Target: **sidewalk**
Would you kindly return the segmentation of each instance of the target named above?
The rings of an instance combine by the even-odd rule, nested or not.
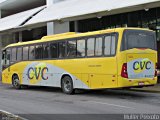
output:
[[[160,93],[160,84],[157,84],[157,85],[149,87],[139,88],[133,88],[132,90],[145,92],[149,92]]]
[[[26,119],[21,117],[10,113],[2,110],[0,110],[0,120],[28,120]]]

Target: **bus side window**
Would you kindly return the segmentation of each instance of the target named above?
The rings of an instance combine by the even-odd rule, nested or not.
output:
[[[66,42],[65,41],[63,42],[59,42],[59,48],[58,46],[59,50],[59,58],[65,58],[66,54]]]
[[[17,48],[17,61],[21,61],[22,59],[22,47],[18,47],[20,48]]]
[[[11,64],[15,63],[17,59],[17,48],[12,48],[11,53]]]
[[[68,41],[67,44],[67,56],[68,58],[72,58],[76,57],[76,50],[77,44],[76,46],[76,41]]]
[[[25,47],[23,47],[23,60],[28,60],[28,51],[29,47],[27,46]]]
[[[41,45],[36,45],[35,48],[35,59],[42,59],[42,57],[43,53],[42,55],[43,50],[43,46]]]
[[[87,56],[90,57],[94,56],[95,54],[94,55],[95,52],[95,48],[94,50],[95,46],[95,38],[89,38],[87,41]]]
[[[102,37],[98,37],[97,36],[96,41],[95,45],[96,43],[95,48],[95,56],[102,56],[102,52],[103,44],[103,38]]]
[[[85,57],[85,51],[86,47],[85,40],[77,40],[77,57]]]
[[[110,35],[106,36],[105,37],[105,41],[104,46],[105,44],[104,52],[105,57],[106,56],[110,56],[111,54],[111,44],[112,36]]]
[[[35,46],[30,46],[29,49],[29,60],[34,60],[35,58]]]
[[[117,35],[113,34],[111,39],[112,43],[111,48],[111,55],[115,55],[116,53],[116,36]]]
[[[6,65],[9,66],[10,64],[10,57],[11,59],[10,55],[11,51],[12,50],[8,49],[6,51]]]
[[[49,58],[49,44],[45,43],[47,44],[43,44],[43,58],[45,59]]]
[[[53,58],[53,59],[58,57],[58,44],[56,43],[51,43],[50,46],[50,57]]]

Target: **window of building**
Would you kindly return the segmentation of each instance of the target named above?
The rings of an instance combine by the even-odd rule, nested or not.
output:
[[[157,35],[157,41],[160,41],[160,7],[155,10],[157,10],[156,14],[157,12],[157,27],[156,25],[157,31],[156,30]]]
[[[51,58],[58,58],[58,44],[56,43],[51,43],[50,46],[50,54]]]
[[[96,40],[95,45],[96,43],[95,48],[95,56],[101,56],[102,55],[102,51],[103,39],[102,37],[100,37],[96,38]]]
[[[127,27],[128,19],[128,13],[124,13],[126,14],[121,14],[121,18],[122,22],[121,20],[121,26],[123,27]]]
[[[29,49],[29,60],[34,60],[35,58],[35,47],[34,46],[30,46]]]
[[[117,16],[116,15],[112,15],[110,18],[110,22],[111,20],[110,24],[111,28],[115,28],[117,24]],[[119,21],[120,21],[120,20],[119,19]]]
[[[157,30],[157,41],[160,41],[160,30]]]
[[[59,58],[65,58],[66,54],[66,42],[59,42]]]
[[[43,46],[41,45],[36,45],[35,48],[35,59],[42,59],[42,54],[43,56],[42,52],[43,54]]]
[[[72,58],[72,57],[76,57],[76,50],[77,44],[76,46],[76,41],[68,41],[67,48],[67,57]]]
[[[85,41],[86,40],[77,40],[77,57],[85,57],[85,51],[86,47],[84,46],[86,46]]]
[[[147,11],[144,11],[146,10],[141,11],[141,15],[142,17],[141,16],[142,20],[142,27],[144,28],[148,28],[152,25],[156,24],[156,9],[151,9]],[[138,14],[138,11],[137,12]]]
[[[110,24],[111,20],[110,22],[110,16],[106,16],[102,18],[100,19],[102,19],[103,29],[111,28],[110,27],[111,25]]]
[[[22,59],[22,47],[18,47],[20,48],[17,48],[17,61],[21,61]]]
[[[12,63],[16,62],[17,58],[16,51],[18,50],[16,48],[12,48],[11,57],[11,62],[14,62]]]
[[[121,16],[121,14],[117,14],[119,15],[116,15],[116,28],[121,27],[122,27],[122,20],[123,20]]]
[[[23,48],[23,60],[28,60],[28,46],[24,47]]]
[[[136,12],[138,11],[134,12],[128,13],[128,27],[141,27],[141,12]]]
[[[149,25],[156,24],[156,15],[157,17],[156,13],[156,9],[154,7],[152,10],[151,8],[148,12],[148,19]]]
[[[89,57],[94,56],[94,52],[95,44],[95,38],[89,38],[87,41],[87,56]]]
[[[157,15],[157,22],[160,23],[160,6],[158,9],[157,7],[157,13],[156,11]]]
[[[28,41],[35,40],[43,38],[42,37],[47,35],[47,27],[45,26],[41,27],[28,30],[26,30],[22,31],[22,34],[23,42]]]
[[[47,44],[43,44],[43,58],[45,59],[49,58],[49,53],[50,47],[49,49],[49,44],[45,43]]]

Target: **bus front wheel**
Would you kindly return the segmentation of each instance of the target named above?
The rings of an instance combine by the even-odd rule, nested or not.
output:
[[[63,92],[67,94],[71,94],[69,95],[74,94],[75,90],[73,87],[73,82],[71,78],[72,77],[66,76],[62,78],[61,87]]]
[[[12,78],[12,84],[15,89],[21,89],[20,81],[18,76],[16,75],[15,74]]]

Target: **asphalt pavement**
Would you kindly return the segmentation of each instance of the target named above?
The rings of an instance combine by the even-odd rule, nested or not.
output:
[[[32,87],[19,90],[16,90],[9,85],[2,85],[0,82],[0,110],[8,112],[30,120],[45,120],[55,119],[56,120],[64,118],[65,120],[73,118],[79,120],[91,119],[94,120],[101,118],[104,119],[108,118],[108,120],[112,119],[114,120],[118,117],[123,118],[125,114],[160,114],[160,93],[138,91],[132,90],[119,90],[121,89],[113,90],[111,89],[99,91],[79,91],[74,95],[67,95],[61,92],[61,89],[57,88],[45,87]]]

